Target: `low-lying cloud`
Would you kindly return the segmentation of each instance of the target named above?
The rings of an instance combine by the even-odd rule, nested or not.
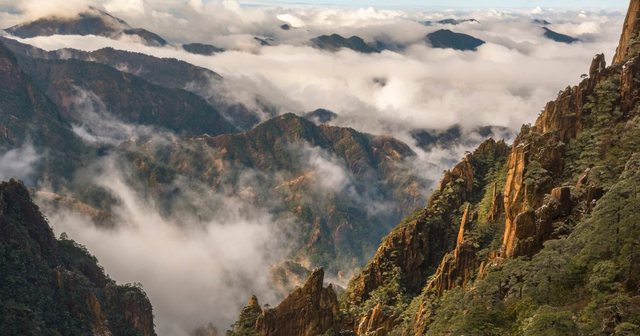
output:
[[[216,214],[215,219],[210,221],[199,221],[186,214],[175,213],[168,217],[160,215],[160,211],[154,203],[132,188],[125,174],[126,170],[111,156],[102,163],[102,173],[95,178],[94,182],[107,190],[118,199],[118,205],[112,209],[118,225],[114,228],[101,228],[79,213],[43,208],[56,233],[66,232],[70,237],[87,246],[114,279],[119,282],[141,282],[153,303],[157,330],[160,335],[187,335],[197,327],[210,321],[223,330],[233,321],[251,293],[258,294],[262,302],[275,304],[276,294],[268,284],[269,267],[283,258],[285,250],[279,230],[281,224],[275,223],[267,211],[252,206],[236,198],[228,196],[200,194],[200,198],[208,199]]]
[[[19,179],[28,182],[32,176],[35,166],[41,157],[31,143],[25,143],[20,147],[12,149],[0,154],[0,180],[3,181],[13,178]]]

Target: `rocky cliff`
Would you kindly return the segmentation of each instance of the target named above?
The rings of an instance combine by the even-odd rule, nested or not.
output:
[[[106,276],[94,257],[83,247],[64,236],[57,240],[48,224],[30,198],[28,190],[19,182],[12,180],[0,183],[0,284],[0,330],[9,335],[75,334],[112,335],[155,335],[152,308],[147,296],[140,287],[132,285],[118,285]]]
[[[250,299],[247,305],[242,311],[238,320],[227,334],[233,336],[249,335],[272,336],[298,336],[337,335],[339,330],[340,316],[337,297],[332,285],[324,287],[324,273],[323,269],[316,269],[309,277],[303,286],[295,290],[276,307],[271,309],[261,309],[255,296]]]
[[[640,260],[637,256],[640,238],[637,207],[640,202],[638,167],[640,148],[640,108],[637,97],[640,86],[639,58],[634,49],[639,1],[633,0],[614,64],[607,68],[604,55],[595,55],[588,76],[579,85],[563,90],[555,100],[548,103],[534,125],[525,125],[511,147],[488,141],[445,175],[425,208],[406,219],[385,239],[368,265],[353,278],[342,300],[343,330],[359,335],[583,335],[587,334],[630,335],[640,334]]]
[[[640,10],[640,1],[631,0],[624,24],[623,30],[617,50],[613,60],[614,65],[620,64],[631,56],[633,57],[637,56],[638,46],[637,44],[640,43],[638,33],[640,33],[640,18],[639,14]]]

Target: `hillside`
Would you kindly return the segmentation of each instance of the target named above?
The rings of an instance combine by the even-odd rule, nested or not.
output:
[[[604,54],[593,59],[588,78],[560,93],[557,99],[547,104],[534,125],[524,125],[512,146],[488,140],[445,175],[425,207],[402,221],[384,240],[366,267],[352,279],[337,303],[328,297],[319,280],[315,291],[298,290],[274,309],[268,309],[257,315],[253,329],[231,330],[230,335],[597,335],[636,335],[640,333],[640,229],[638,213],[640,176],[640,107],[638,100],[640,77],[640,55],[638,15],[640,0],[632,0],[613,65],[606,67]],[[324,302],[319,313],[311,316],[289,314],[290,305],[301,301]],[[278,329],[264,329],[265,321],[282,321]],[[312,308],[295,306],[298,312]],[[322,274],[315,272],[309,281]],[[313,331],[306,326],[322,327]]]
[[[0,284],[0,329],[4,335],[126,335],[155,336],[152,307],[146,295],[138,285],[119,285],[109,278],[93,256],[83,247],[64,235],[57,239],[36,205],[32,201],[27,190],[21,182],[12,181],[0,183]]]

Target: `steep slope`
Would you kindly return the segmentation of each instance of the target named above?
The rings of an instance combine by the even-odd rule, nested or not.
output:
[[[24,59],[22,63],[23,68],[60,108],[65,118],[71,122],[82,123],[82,112],[75,109],[76,98],[82,95],[83,90],[95,95],[108,111],[122,121],[135,124],[160,126],[180,134],[208,134],[215,135],[235,132],[236,130],[220,113],[203,99],[187,91],[178,89],[169,89],[152,84],[140,78],[101,64],[70,59],[65,60]]]
[[[577,86],[569,87],[545,107],[534,125],[525,125],[510,150],[491,141],[486,142],[445,175],[426,207],[404,221],[384,240],[373,259],[352,281],[340,301],[343,316],[340,333],[362,335],[634,335],[640,334],[640,232],[638,208],[640,201],[640,107],[637,99],[640,88],[640,49],[631,41],[623,40],[614,64],[606,68],[604,55],[593,58],[589,77]],[[635,21],[640,0],[632,0],[623,36],[635,36],[640,28]]]
[[[90,153],[73,133],[55,104],[31,80],[22,70],[13,54],[0,42],[0,148],[5,151],[30,143],[36,147],[50,146],[50,152],[39,163],[38,168],[52,176],[51,183],[58,184],[57,178],[69,178],[76,166],[83,164],[83,156]]]
[[[141,28],[132,28],[125,21],[93,7],[72,17],[51,17],[41,18],[34,21],[17,25],[4,30],[13,35],[23,38],[29,38],[39,36],[49,36],[58,34],[63,35],[90,35],[103,36],[113,38],[120,38],[124,36],[134,37],[140,40],[144,44],[152,46],[163,46],[167,44],[166,40],[156,34]]]
[[[146,295],[139,287],[132,285],[118,285],[106,276],[94,257],[83,247],[63,236],[60,240],[56,240],[50,227],[30,198],[28,190],[19,181],[0,182],[0,284],[0,330],[6,335],[78,335],[82,334],[105,335],[155,335],[152,308]]]

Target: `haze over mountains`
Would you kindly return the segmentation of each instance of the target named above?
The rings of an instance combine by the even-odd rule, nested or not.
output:
[[[152,303],[159,335],[185,335],[212,322],[221,332],[230,325],[251,294],[274,306],[313,273],[304,291],[315,292],[324,275],[338,287],[346,284],[378,250],[379,243],[401,219],[423,206],[443,171],[488,137],[497,138],[492,148],[496,162],[502,160],[507,148],[499,139],[512,140],[522,123],[536,116],[543,101],[584,72],[584,62],[595,50],[614,51],[622,17],[613,13],[544,13],[551,23],[545,27],[580,38],[580,42],[567,44],[549,39],[530,13],[515,12],[489,13],[422,13],[368,9],[357,10],[256,8],[225,4],[167,4],[167,8],[126,9],[95,4],[45,13],[28,6],[1,14],[0,21],[7,28],[0,40],[0,118],[0,176],[21,178],[57,233],[69,234],[51,247],[74,239],[95,253],[107,272],[118,282],[141,282]],[[148,308],[140,326],[126,319],[119,325],[106,323],[133,306],[104,301],[112,280],[94,280],[95,260],[75,264],[64,257],[45,258],[48,273],[60,266],[99,298],[78,311],[68,308],[83,330],[148,330]],[[66,330],[47,319],[39,321],[20,306],[1,318],[23,316],[25,325]],[[265,331],[278,321],[278,313],[265,313]],[[430,261],[439,262],[442,252],[453,247],[448,239]],[[247,310],[251,316],[263,313],[256,300]],[[3,187],[25,194],[23,185],[13,182]],[[485,172],[485,156],[473,163]],[[42,291],[57,291],[57,287],[43,282]],[[333,300],[328,292],[321,290],[321,302]],[[145,308],[145,296],[135,300]],[[100,317],[95,307],[109,311]],[[122,287],[137,294],[138,288]],[[325,273],[311,272],[321,266]],[[27,209],[31,200],[22,198]]]

